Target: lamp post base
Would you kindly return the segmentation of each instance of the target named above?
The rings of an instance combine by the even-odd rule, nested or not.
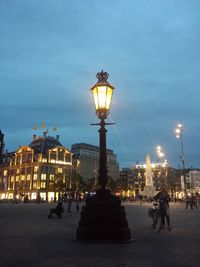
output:
[[[76,237],[77,241],[86,242],[111,243],[113,242],[117,243],[127,243],[132,242],[130,229],[128,227],[128,223],[126,219],[126,213],[124,207],[125,206],[121,206],[121,202],[119,198],[112,195],[109,190],[103,189],[98,189],[95,196],[89,197],[86,201],[86,205],[82,207],[81,216],[77,230]]]

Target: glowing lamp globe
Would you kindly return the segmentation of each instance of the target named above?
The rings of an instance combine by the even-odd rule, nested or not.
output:
[[[91,89],[93,96],[95,107],[96,113],[100,119],[103,118],[105,119],[109,113],[114,87],[108,83],[107,78],[108,80],[109,75],[107,72],[103,72],[103,69],[101,72],[97,73],[96,78],[97,76],[98,81]]]

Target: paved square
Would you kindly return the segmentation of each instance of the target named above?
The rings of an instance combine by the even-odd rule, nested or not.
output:
[[[75,212],[75,206],[74,204],[72,216],[65,212],[62,219],[57,218],[47,219],[49,209],[55,206],[55,204],[0,204],[0,227],[1,231],[0,266],[5,267],[59,267],[63,266],[76,267],[155,267],[200,267],[200,210],[185,210],[184,205],[176,204],[171,204],[171,211],[172,231],[170,232],[165,229],[160,233],[152,229],[151,224],[151,220],[147,215],[147,211],[149,204],[141,205],[129,203],[124,203],[127,214],[127,218],[132,232],[132,236],[136,241],[129,244],[106,244],[80,243],[74,240],[76,230],[80,216],[79,212]]]

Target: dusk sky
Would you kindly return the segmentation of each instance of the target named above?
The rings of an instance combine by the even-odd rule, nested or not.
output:
[[[98,145],[99,139],[97,126],[90,126],[90,123],[97,123],[98,119],[95,114],[94,105],[90,89],[96,81],[96,73],[103,70],[110,74],[108,81],[115,87],[109,121],[115,122],[116,126],[108,126],[107,141],[107,147],[114,150],[117,156],[121,167],[130,167],[138,161],[144,164],[146,154],[150,154],[152,161],[156,161],[156,146],[161,145],[165,152],[169,165],[176,167],[181,166],[180,155],[180,140],[176,139],[174,131],[177,123],[182,123],[184,127],[183,137],[186,167],[200,167],[200,11],[200,0],[103,0],[99,1],[91,0],[0,0],[0,128],[5,135],[5,143],[7,151],[13,151],[22,145],[29,145],[32,140],[33,134],[42,135],[43,130],[41,126],[44,122],[48,131],[48,135],[54,136],[58,134],[63,145],[70,149],[72,144],[81,142]],[[52,127],[57,127],[57,132],[52,132]],[[38,125],[38,130],[33,130],[34,125]]]

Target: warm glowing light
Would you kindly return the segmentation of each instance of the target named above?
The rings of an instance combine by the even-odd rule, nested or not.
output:
[[[158,157],[164,157],[166,155],[162,152],[161,151],[158,155],[160,156]]]
[[[158,151],[161,150],[161,146],[157,146],[157,149]]]
[[[99,117],[107,117],[110,108],[114,87],[107,82],[108,74],[108,73],[101,71],[103,72],[98,73],[96,77],[98,78],[98,81],[91,89],[93,96],[96,112],[98,113]]]
[[[93,95],[95,106],[96,111],[103,110],[109,111],[111,103],[113,90],[112,87],[107,86],[103,85],[99,85],[92,88]]]

